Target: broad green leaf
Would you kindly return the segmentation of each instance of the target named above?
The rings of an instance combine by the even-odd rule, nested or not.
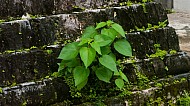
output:
[[[96,55],[96,51],[92,48],[82,47],[80,50],[80,55],[81,59],[83,62],[86,68],[89,66],[90,66],[90,65],[94,60]]]
[[[100,46],[104,46],[108,45],[113,41],[109,36],[103,35],[97,35],[94,37],[94,41],[98,43]]]
[[[74,68],[67,68],[67,72],[72,73],[73,69]]]
[[[115,71],[114,74],[116,76],[120,76],[120,73],[117,71]]]
[[[116,64],[114,60],[111,56],[107,55],[103,55],[100,59],[99,57],[99,62],[104,66],[109,69],[113,71],[117,71],[117,69]]]
[[[117,51],[121,54],[127,56],[132,56],[132,50],[130,44],[127,40],[123,39],[122,39],[120,40],[119,40],[114,43],[114,47],[116,51]]]
[[[77,47],[78,43],[79,42],[75,42],[68,44],[64,47],[63,48],[61,51],[60,55],[59,55],[58,59],[69,60],[73,59],[74,58],[78,55],[78,45]]]
[[[95,28],[96,27],[90,26],[85,29],[83,34],[82,35],[82,39],[87,38],[93,38],[95,35],[99,34],[98,33]]]
[[[80,90],[87,84],[88,80],[87,78],[86,80],[85,80],[78,85],[77,84],[77,89]]]
[[[109,36],[109,37],[113,40],[113,42],[116,37],[118,33],[112,28],[107,29],[105,28],[101,30],[101,34]]]
[[[126,38],[125,33],[125,32],[122,27],[122,26],[116,23],[115,23],[111,25],[113,29],[115,29],[122,37]]]
[[[110,53],[109,56],[111,56],[114,60],[115,62],[116,60],[116,56],[112,53]]]
[[[110,35],[108,33],[108,29],[104,28],[101,30],[101,34],[104,35]]]
[[[103,27],[107,25],[107,23],[105,22],[102,22],[98,23],[98,24],[95,29],[98,29]]]
[[[101,50],[102,55],[106,55],[110,53],[111,51],[110,47],[109,46],[105,46],[100,48]]]
[[[92,41],[92,39],[88,38],[83,38],[85,39],[81,39],[80,44],[79,42],[78,46],[81,46],[87,43]]]
[[[124,86],[124,81],[121,79],[119,78],[115,80],[115,84],[116,84],[118,88],[122,89]]]
[[[127,82],[129,82],[128,79],[125,74],[121,71],[119,71],[121,78]]]
[[[58,65],[59,65],[58,72],[62,70],[66,67],[66,61],[64,60],[62,60],[60,64],[59,62]]]
[[[114,22],[110,20],[109,20],[105,23],[107,23],[107,26],[111,26]]]
[[[119,34],[115,29],[111,28],[108,29],[108,30],[110,34],[110,37],[114,39],[115,39],[118,34]]]
[[[114,73],[110,70],[104,67],[101,67],[99,68],[95,71],[96,75],[97,76],[99,80],[109,83],[111,78],[113,74]]]
[[[80,65],[80,61],[77,59],[73,59],[65,64],[69,67],[75,67]]]
[[[81,66],[76,67],[73,71],[73,73],[75,84],[75,86],[77,86],[84,82],[87,78],[88,80],[89,73],[90,75],[90,70],[85,68]]]
[[[101,56],[101,52],[100,45],[98,43],[94,42],[93,42],[90,44],[93,49],[95,49]]]

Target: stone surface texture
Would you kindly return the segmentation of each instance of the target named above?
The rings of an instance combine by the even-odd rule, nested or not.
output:
[[[5,18],[12,16],[21,16],[27,12],[34,15],[47,15],[49,16],[2,22],[0,24],[0,101],[0,105],[4,106],[23,105],[48,105],[69,99],[71,101],[69,87],[65,84],[64,79],[56,78],[48,78],[55,70],[56,72],[58,67],[57,63],[61,60],[57,59],[61,49],[68,40],[73,41],[80,37],[81,34],[87,26],[96,24],[103,21],[112,20],[120,24],[126,31],[126,36],[132,47],[135,63],[126,63],[124,72],[128,77],[130,82],[134,82],[134,86],[138,86],[138,72],[146,76],[150,81],[156,77],[156,80],[170,83],[159,87],[154,87],[139,89],[134,87],[132,91],[133,94],[122,99],[114,98],[104,101],[108,105],[125,106],[131,100],[134,106],[139,106],[143,104],[147,101],[151,102],[149,98],[153,98],[155,100],[160,96],[168,98],[163,98],[164,102],[176,97],[184,90],[189,89],[189,83],[190,57],[185,53],[180,51],[178,37],[174,28],[168,26],[166,22],[166,27],[143,31],[137,31],[136,27],[140,28],[144,27],[147,28],[148,24],[159,25],[159,22],[163,22],[168,19],[167,15],[161,4],[152,2],[143,4],[136,4],[129,6],[120,6],[116,4],[113,6],[114,3],[127,1],[125,0],[69,0],[8,0],[0,0],[0,17]],[[176,54],[167,54],[164,59],[159,57],[153,58],[149,58],[147,55],[155,54],[154,44],[160,44],[161,48],[160,49],[168,52],[172,50],[176,50]],[[177,75],[181,73],[183,77],[176,77],[171,82],[167,79],[159,79],[169,75],[179,76]],[[182,81],[177,81],[180,83],[171,83],[177,80],[181,80],[181,78],[187,78]],[[112,6],[108,8],[99,8],[105,5],[105,6]],[[84,12],[82,8],[87,8]],[[76,8],[78,12],[73,12]]]

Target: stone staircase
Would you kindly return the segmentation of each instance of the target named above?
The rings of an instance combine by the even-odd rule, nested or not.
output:
[[[173,28],[168,26],[154,30],[136,31],[130,32],[131,29],[146,27],[148,27],[148,23],[154,25],[159,25],[158,23],[167,20],[167,15],[161,5],[157,3],[151,2],[144,5],[138,4],[134,4],[130,6],[119,6],[117,0],[114,2],[110,2],[98,0],[85,1],[81,0],[70,1],[56,0],[24,0],[26,1],[15,0],[13,3],[12,0],[2,0],[0,4],[0,17],[5,20],[11,17],[21,16],[26,12],[35,15],[42,15],[42,17],[37,17],[26,20],[14,20],[0,23],[0,88],[1,86],[0,95],[0,106],[13,106],[28,105],[26,106],[48,105],[71,99],[69,91],[69,87],[65,84],[64,80],[60,78],[55,78],[51,77],[52,73],[57,71],[59,61],[57,58],[64,43],[75,40],[80,36],[82,30],[89,25],[94,25],[99,22],[111,20],[120,24],[127,32],[126,36],[132,47],[136,62],[132,64],[127,62],[125,73],[132,83],[138,80],[135,70],[137,66],[139,71],[147,76],[151,81],[155,76],[157,77],[156,81],[161,82],[167,82],[168,84],[161,87],[155,87],[153,83],[151,88],[138,91],[134,90],[132,95],[123,99],[109,98],[104,102],[109,106],[125,106],[130,100],[134,106],[143,106],[150,98],[157,99],[157,97],[168,97],[163,99],[164,101],[168,101],[180,95],[183,90],[189,90],[189,83],[190,57],[180,50],[179,46],[178,37]],[[176,50],[177,54],[168,54],[164,59],[156,58],[148,58],[146,54],[150,55],[156,52],[153,44],[160,44],[162,50],[170,51],[172,50]],[[169,75],[175,76],[171,78],[164,78]],[[86,8],[86,10],[82,12],[80,8]],[[180,83],[172,83],[179,79]],[[76,9],[80,11],[76,12],[72,12]],[[105,6],[109,6],[109,8],[104,8]],[[181,81],[184,77],[186,80]]]

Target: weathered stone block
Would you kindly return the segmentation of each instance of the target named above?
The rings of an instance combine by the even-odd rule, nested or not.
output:
[[[7,22],[0,24],[1,31],[0,34],[0,44],[1,46],[0,51],[2,52],[6,50],[11,50],[25,48],[29,48],[33,46],[37,46],[50,45],[60,41],[64,42],[66,40],[73,40],[80,36],[82,30],[84,30],[87,26],[92,25],[94,26],[96,23],[104,21],[111,20],[119,21],[122,26],[128,31],[132,28],[132,29],[136,26],[147,26],[147,24],[142,21],[147,17],[152,14],[144,15],[140,15],[145,18],[137,18],[140,16],[131,17],[127,18],[128,13],[125,17],[124,15],[119,13],[127,11],[128,12],[132,15],[136,13],[137,12],[142,14],[146,14],[141,10],[143,9],[137,9],[143,7],[140,5],[133,5],[135,6],[127,7],[113,7],[106,9],[102,9],[88,10],[83,12],[79,12],[71,14],[65,14],[55,15],[47,17],[44,17],[26,20],[22,20]],[[138,39],[141,41],[137,42],[147,48],[140,48],[142,53],[143,50],[148,51],[149,51],[149,48],[146,43],[146,38],[142,36],[141,36]],[[153,14],[158,18],[158,20],[153,21],[157,23],[163,20],[159,18],[159,15],[158,15]],[[159,7],[159,5],[155,3],[151,3],[147,4],[147,5]],[[175,34],[172,35],[175,36],[169,41],[173,42],[176,41]],[[164,20],[168,17],[163,16]],[[132,24],[128,25],[128,23],[134,23],[136,24]],[[141,54],[146,54],[146,52],[145,52]]]
[[[57,60],[56,60],[58,56],[57,52],[53,50],[51,54],[49,54],[45,51],[47,50],[32,50],[28,52],[17,52],[13,53],[5,54],[0,55],[0,85],[1,87],[5,86],[9,86],[13,84],[20,83],[22,83],[26,81],[36,80],[42,78],[46,77],[44,76],[49,76],[53,71],[57,71]],[[60,50],[59,48],[58,51]]]
[[[15,105],[17,106],[25,104],[28,105],[46,105],[65,100],[70,98],[69,90],[68,86],[64,83],[63,79],[43,79],[45,80],[34,82],[28,82],[17,85],[18,86],[8,87],[2,88],[2,92],[0,95],[0,105],[5,106],[11,106]]]
[[[81,8],[88,8],[86,9],[93,8],[99,8],[105,5],[106,6],[114,4],[120,2],[117,0],[112,1],[98,0],[13,0],[15,1],[9,0],[1,0],[0,3],[0,17],[9,17],[7,16],[19,17],[26,13],[27,12],[34,15],[40,14],[41,15],[59,14],[62,13],[69,13],[73,12],[73,11],[76,7]]]
[[[140,59],[148,57],[146,55],[146,54],[150,55],[156,52],[155,49],[154,44],[160,44],[161,47],[159,48],[162,50],[166,50],[166,51],[170,50],[174,50],[179,51],[179,47],[178,36],[176,34],[174,29],[170,27],[166,27],[164,28],[153,30],[148,31],[133,33],[129,33],[125,36],[127,36],[127,39],[130,43],[132,47],[133,51],[133,55]]]
[[[148,3],[144,6],[138,4],[130,6],[124,7],[117,7],[113,8],[114,20],[123,26],[123,27],[126,31],[130,31],[130,29],[135,29],[135,26],[139,27],[137,28],[142,28],[144,25],[144,27],[148,27],[148,22],[149,24],[158,25],[158,22],[162,22],[168,19],[167,16],[167,15],[164,11],[161,5],[157,3]]]
[[[29,48],[33,46],[37,46],[38,47],[46,45],[50,45],[55,43],[58,42],[63,42],[66,40],[75,40],[81,33],[81,31],[89,25],[93,25],[93,26],[98,22],[105,21],[109,19],[106,17],[106,14],[102,14],[101,10],[100,12],[88,12],[72,14],[64,14],[56,15],[48,17],[43,17],[34,19],[26,20],[22,20],[7,22],[0,24],[1,31],[0,34],[0,43],[1,47],[0,48],[0,52],[4,52],[6,50],[12,50],[25,48]]]
[[[54,10],[54,0],[13,0],[15,1],[9,0],[1,0],[0,3],[0,17],[14,16],[18,17],[22,16],[25,12],[27,12],[31,14],[52,14],[52,13]]]
[[[170,74],[175,75],[187,72],[189,72],[190,68],[190,57],[188,55],[184,54],[178,54],[180,55],[175,55],[167,57],[166,58],[164,61],[166,66],[168,67],[168,71],[167,74]]]
[[[30,33],[31,35],[31,27],[29,21],[25,20],[26,21],[22,20],[24,21],[21,20],[17,20],[19,21],[9,22],[8,22],[0,24],[0,30],[1,28],[0,35],[0,41],[1,39],[0,43],[1,47],[0,48],[0,52],[7,50],[12,50],[24,47],[29,47],[29,40],[31,36]]]
[[[58,17],[50,17],[52,18],[48,17],[41,17],[43,18],[31,19],[29,20],[31,28],[31,32],[29,42],[30,47],[33,46],[37,46],[37,47],[45,45],[50,45],[54,43],[57,39],[56,34],[57,27],[58,25],[57,20],[58,22]]]
[[[165,76],[166,76],[166,71],[168,71],[164,68],[166,67],[164,63],[161,59],[157,58],[153,59],[152,58],[151,62],[154,69],[155,75],[156,77],[161,78]]]
[[[189,72],[190,68],[190,64],[189,66],[190,61],[190,57],[187,55],[183,54],[179,54],[184,52],[177,52],[179,53],[175,55],[171,55],[167,57],[163,60],[159,58],[155,58],[149,59],[141,60],[135,63],[129,63],[125,65],[127,67],[124,70],[124,72],[128,78],[130,82],[134,82],[138,81],[137,71],[144,75],[150,80],[154,78],[162,78],[168,75],[176,75],[184,73]]]

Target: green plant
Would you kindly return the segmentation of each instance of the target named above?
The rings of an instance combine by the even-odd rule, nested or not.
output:
[[[150,98],[149,103],[147,101],[146,106],[156,106],[154,105],[159,106],[163,106],[164,103],[161,97],[157,97],[155,100],[152,98]]]
[[[150,55],[146,55],[150,58],[153,58],[158,57],[163,60],[167,54],[167,51],[163,50],[160,49],[160,44],[154,44],[155,50],[156,48],[156,53]],[[167,68],[167,67],[166,66],[166,68]]]
[[[114,77],[116,86],[121,89],[124,85],[124,81],[128,82],[128,80],[126,76],[122,71],[123,70],[117,70],[119,65],[117,61],[116,55],[117,53],[121,54],[125,56],[132,56],[132,50],[130,44],[126,39],[124,30],[123,29],[120,25],[109,20],[110,21],[104,22],[102,22],[98,23],[96,27],[90,26],[85,29],[80,40],[80,42],[73,42],[68,44],[62,49],[60,54],[58,58],[63,60],[60,62],[58,71],[61,73],[64,73],[64,75],[67,75],[68,73],[72,73],[74,79],[75,85],[79,91],[81,89],[88,83],[88,78],[91,73],[95,73],[95,74],[98,79],[107,83],[110,83],[110,79]]]
[[[139,27],[135,26],[136,31],[140,31],[151,30],[155,30],[159,28],[163,28],[167,26],[167,24],[168,20],[166,20],[162,22],[158,22],[158,25],[153,25],[149,23],[148,22],[146,29],[144,25],[142,28],[137,28]],[[132,31],[134,31],[133,29]]]
[[[3,89],[4,88],[0,87],[0,93],[3,93]]]
[[[147,76],[140,72],[139,71],[139,70],[134,71],[136,72],[137,78],[137,84],[139,89],[145,89],[150,87],[149,83],[150,81]]]
[[[143,3],[152,2],[152,0],[142,0]]]
[[[135,4],[129,0],[126,2],[124,2],[120,3],[120,6],[132,6],[130,5]]]
[[[190,96],[189,95],[185,90],[184,93],[183,97],[179,98],[177,101],[177,106],[190,106]]]
[[[22,106],[26,106],[27,105],[27,101],[24,101],[22,104]]]
[[[175,50],[171,50],[170,49],[169,54],[173,55],[177,53],[177,51]]]
[[[5,22],[5,20],[0,20],[0,24],[1,23]]]
[[[146,13],[147,13],[147,11],[145,3],[143,3],[141,4],[143,8],[143,12]]]

